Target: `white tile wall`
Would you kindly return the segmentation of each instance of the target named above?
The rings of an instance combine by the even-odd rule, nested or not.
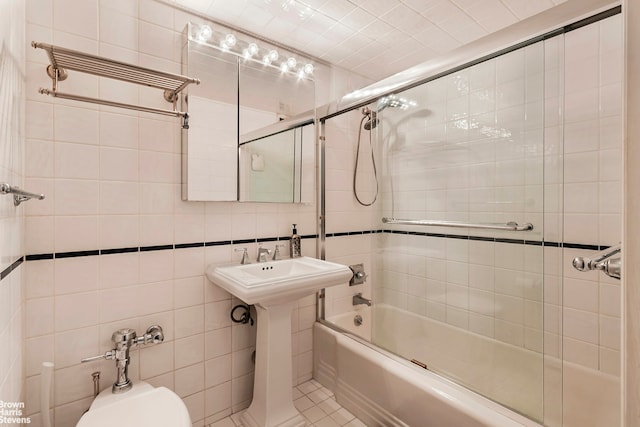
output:
[[[91,403],[91,371],[102,370],[102,388],[108,387],[116,374],[111,361],[80,364],[78,359],[109,350],[112,331],[131,326],[141,332],[154,322],[164,326],[166,342],[135,351],[130,370],[131,378],[169,387],[184,398],[195,425],[207,425],[247,406],[252,394],[253,366],[249,360],[255,344],[254,327],[231,324],[228,311],[238,302],[206,280],[203,270],[211,263],[239,262],[239,256],[231,245],[30,261],[25,264],[25,343],[27,411],[38,425],[39,365],[44,360],[56,362],[54,415],[56,427],[72,426]],[[47,200],[26,210],[25,254],[33,254],[241,239],[290,235],[292,223],[297,223],[300,234],[316,234],[316,205],[263,204],[211,202],[182,202],[180,195],[180,127],[177,119],[44,97],[36,93],[37,87],[51,84],[44,71],[46,54],[27,51],[27,144],[26,181],[47,189]],[[91,52],[171,72],[180,72],[181,33],[186,23],[194,17],[152,0],[117,2],[93,0],[76,8],[66,0],[33,0],[27,5],[26,38]],[[166,108],[159,91],[72,74],[60,90]],[[315,297],[301,300],[292,320],[294,349],[293,378],[296,383],[310,379],[312,370],[311,327],[316,318]],[[319,103],[324,103],[366,83],[339,70],[317,66]],[[315,239],[303,239],[303,254],[315,256]],[[114,18],[120,23],[116,32],[109,26]],[[78,344],[68,348],[62,344],[70,339]],[[253,255],[257,245],[247,243],[249,250]]]
[[[327,120],[325,125],[326,149],[326,185],[325,189],[326,205],[326,233],[336,233],[374,230],[379,229],[380,201],[370,206],[363,206],[358,203],[353,192],[353,174],[356,156],[359,126],[363,116],[358,109],[348,113]],[[362,263],[368,277],[363,285],[350,286],[346,285],[335,286],[326,290],[325,308],[327,317],[353,310],[352,296],[361,292],[365,298],[373,298],[372,286],[376,281],[375,253],[376,249],[376,235],[372,234],[332,237],[326,240],[326,259],[347,265]],[[376,196],[376,187],[371,154],[372,147],[369,137],[369,131],[363,130],[360,136],[361,141],[357,179],[358,196],[363,203],[370,203]],[[378,175],[381,167],[379,151],[373,146]],[[381,193],[377,198],[381,201]]]
[[[10,271],[12,264],[21,259],[23,252],[23,214],[26,204],[15,208],[12,195],[0,196],[0,272],[11,272],[0,281],[0,342],[2,346],[0,357],[0,400],[7,402],[19,402],[24,400],[23,377],[23,365],[22,336],[24,307],[22,303],[23,290],[22,277],[24,270],[23,264]],[[25,150],[24,111],[25,74],[24,31],[25,6],[23,2],[3,2],[0,6],[0,42],[2,49],[0,56],[0,73],[3,77],[3,89],[0,93],[0,180],[14,186],[23,187],[23,154]]]
[[[166,326],[167,343],[140,351],[132,366],[132,376],[171,387],[183,396],[198,425],[218,420],[249,403],[251,371],[246,359],[253,345],[250,330],[222,320],[234,301],[206,281],[202,274],[205,264],[235,260],[231,247],[224,246],[29,262],[0,283],[0,291],[20,295],[21,269],[25,278],[27,400],[32,414],[37,411],[39,362],[53,359],[57,362],[56,425],[71,425],[90,403],[90,373],[99,364],[105,378],[113,377],[112,362],[84,366],[76,363],[80,351],[106,351],[111,332],[124,325],[143,329],[156,321]],[[46,188],[50,196],[43,203],[25,207],[25,252],[29,254],[286,235],[295,221],[303,234],[315,233],[315,206],[302,206],[180,202],[179,128],[176,120],[44,98],[34,90],[50,83],[44,73],[45,55],[27,50],[27,112],[25,181]],[[526,159],[538,161],[543,152],[527,136],[539,137],[526,122],[519,122],[515,132],[504,124],[516,115],[535,116],[536,127],[541,121],[540,98],[531,97],[530,87],[540,79],[526,52],[469,74],[460,73],[440,87],[430,87],[427,104],[434,126],[426,126],[420,136],[428,143],[439,138],[455,144],[456,150],[434,150],[435,156],[410,159],[398,134],[390,149],[397,152],[407,179],[393,183],[408,191],[395,199],[407,209],[395,215],[427,212],[443,219],[491,221],[532,217],[542,221],[540,178]],[[620,210],[615,208],[620,175],[611,167],[621,160],[620,75],[619,21],[614,17],[568,39],[564,52],[575,51],[575,61],[587,61],[600,71],[580,73],[564,92],[552,93],[553,81],[545,81],[545,113],[555,104],[565,108],[565,152],[554,144],[561,126],[552,126],[557,115],[545,116],[545,161],[564,167],[568,184],[579,194],[597,190],[598,199],[568,196],[562,190],[562,175],[545,166],[545,238],[562,239],[563,228],[548,223],[563,224],[560,214],[565,203],[564,241],[613,244],[619,232]],[[526,252],[520,269],[495,264],[502,244],[454,241],[450,246],[431,240],[426,251],[405,262],[387,253],[395,288],[381,291],[386,298],[414,311],[539,351],[540,304],[539,271],[529,266]],[[180,71],[180,31],[191,16],[150,0],[117,3],[95,0],[71,9],[67,0],[34,0],[27,3],[27,39],[57,43],[175,72]],[[566,359],[610,373],[618,372],[616,338],[619,333],[619,283],[583,274],[562,291],[558,283],[573,253],[565,250],[563,268],[547,269],[560,256],[551,248],[545,249],[544,346],[551,353],[563,327]],[[327,128],[327,232],[375,229],[382,211],[356,205],[350,188],[360,112],[352,112],[349,117],[331,119]],[[503,25],[465,4],[442,2],[427,11],[434,22],[413,35],[425,52],[452,47],[476,37],[469,14],[484,31]],[[369,235],[329,238],[327,258],[346,263],[364,262],[371,275],[363,291],[367,297],[383,273],[374,267],[376,239],[384,239],[391,248],[407,236]],[[310,327],[315,317],[315,300],[303,299],[293,319],[294,379],[301,381],[311,377]],[[72,75],[67,90],[165,107],[155,92]],[[325,67],[316,74],[328,87],[317,90],[320,104],[361,85],[362,80]],[[489,149],[476,141],[477,150],[465,144],[472,127],[483,122],[494,113],[488,133],[517,135],[517,144]],[[363,72],[381,61],[365,51],[377,41],[361,34],[342,42],[360,44],[363,49],[350,56],[344,52],[341,64]],[[372,24],[367,2],[334,11],[345,19],[333,25],[327,37],[340,34],[341,26]],[[391,4],[385,14],[386,36],[407,39],[395,26],[406,23],[406,9],[422,5]],[[429,188],[411,187],[425,178],[416,166],[425,160],[438,164],[461,160],[465,166],[445,172],[433,168]],[[358,181],[365,199],[374,194],[366,142],[364,137]],[[538,11],[509,3],[499,21],[505,25]],[[502,311],[499,317],[487,320],[487,291],[494,291]],[[209,2],[212,10],[259,19],[225,3]],[[332,307],[349,306],[352,289],[338,289]],[[58,343],[69,337],[79,337],[78,354],[65,353]],[[111,302],[133,295],[142,303],[117,308]],[[300,37],[310,49],[321,38],[308,27],[311,37]],[[3,206],[2,229],[17,230],[14,217],[10,226]],[[116,16],[123,26],[115,33],[105,24]],[[426,278],[427,291],[416,289],[412,277]],[[470,32],[451,34],[441,28],[459,28],[464,21]],[[395,64],[416,60],[399,49]],[[315,255],[313,240],[303,240],[304,252]],[[15,305],[11,332],[21,317],[19,304]],[[504,216],[490,204],[492,199],[507,207]],[[562,323],[559,298],[569,299]],[[271,28],[273,37],[291,27]],[[598,230],[594,236],[577,232],[588,228]],[[14,397],[18,381],[13,379],[9,394]],[[330,12],[317,18],[335,21]],[[59,385],[71,379],[69,391]],[[500,287],[505,280],[518,287]],[[537,154],[524,157],[526,148]],[[388,212],[389,202],[378,203]]]
[[[593,245],[616,245],[621,239],[622,185],[620,172],[622,159],[622,119],[617,105],[622,103],[621,96],[610,100],[604,93],[621,83],[622,40],[621,17],[618,15],[567,34],[563,40],[559,38],[547,41],[547,64],[557,64],[564,67],[564,82],[546,82],[547,103],[558,105],[565,118],[562,124],[559,114],[547,116],[545,134],[555,136],[545,141],[545,237],[550,240]],[[620,282],[597,272],[583,273],[571,268],[571,260],[577,256],[588,256],[593,250],[545,248],[545,345],[551,355],[562,356],[564,360],[616,376],[620,375]],[[554,137],[564,129],[563,143]]]

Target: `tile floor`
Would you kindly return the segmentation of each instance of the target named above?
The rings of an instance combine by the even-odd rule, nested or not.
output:
[[[332,392],[324,387],[315,380],[310,380],[294,388],[293,392],[294,404],[307,420],[307,427],[366,427],[366,425],[335,401],[335,397]],[[242,427],[240,420],[241,413],[238,413],[210,425],[210,427]]]

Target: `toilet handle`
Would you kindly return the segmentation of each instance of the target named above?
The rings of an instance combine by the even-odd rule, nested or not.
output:
[[[82,359],[81,358],[81,363],[89,362],[97,360],[104,359],[110,360],[115,358],[115,351],[111,350],[102,355],[95,356]]]

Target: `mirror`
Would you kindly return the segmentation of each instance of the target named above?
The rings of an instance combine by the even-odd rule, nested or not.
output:
[[[240,144],[240,171],[239,175],[240,201],[294,203],[313,203],[314,191],[314,174],[315,130],[312,113],[301,117],[283,121],[242,136]]]
[[[223,47],[215,42],[218,33],[208,28],[206,41],[202,36],[202,26],[190,22],[185,30],[185,40],[183,48],[182,70],[184,74],[197,76],[201,81],[200,85],[188,88],[186,96],[182,97],[182,107],[189,115],[189,129],[182,130],[182,200],[198,201],[312,202],[314,198],[315,141],[312,111],[315,106],[315,85],[313,79],[303,72],[298,60],[280,50],[280,59],[267,63],[262,61],[264,51],[268,54],[276,50],[272,47],[263,48],[253,57],[248,59],[232,49]],[[264,171],[251,170],[251,161],[244,160],[248,153],[255,154],[254,169],[260,161],[264,161]],[[295,65],[294,72],[284,70],[283,64]],[[247,43],[237,39],[240,53]]]
[[[237,201],[238,110],[237,106],[238,92],[238,66],[236,58],[192,40],[187,40],[187,45],[183,50],[182,72],[196,73],[201,83],[188,89],[187,95],[182,97],[182,107],[189,115],[189,129],[182,129],[182,199],[194,201]]]

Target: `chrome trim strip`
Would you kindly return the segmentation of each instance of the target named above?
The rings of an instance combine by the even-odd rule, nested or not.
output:
[[[326,181],[326,137],[325,120],[320,120],[316,130],[318,137],[318,153],[320,162],[319,167],[319,172],[318,216],[318,228],[319,235],[316,240],[317,244],[317,255],[319,259],[326,260],[326,220],[326,193],[325,189]],[[326,290],[322,289],[318,294],[317,301],[316,319],[324,319],[326,314]]]
[[[239,137],[239,146],[248,143],[273,135],[310,124],[314,123],[315,111],[311,110],[281,121],[271,124],[262,128],[251,131]]]

